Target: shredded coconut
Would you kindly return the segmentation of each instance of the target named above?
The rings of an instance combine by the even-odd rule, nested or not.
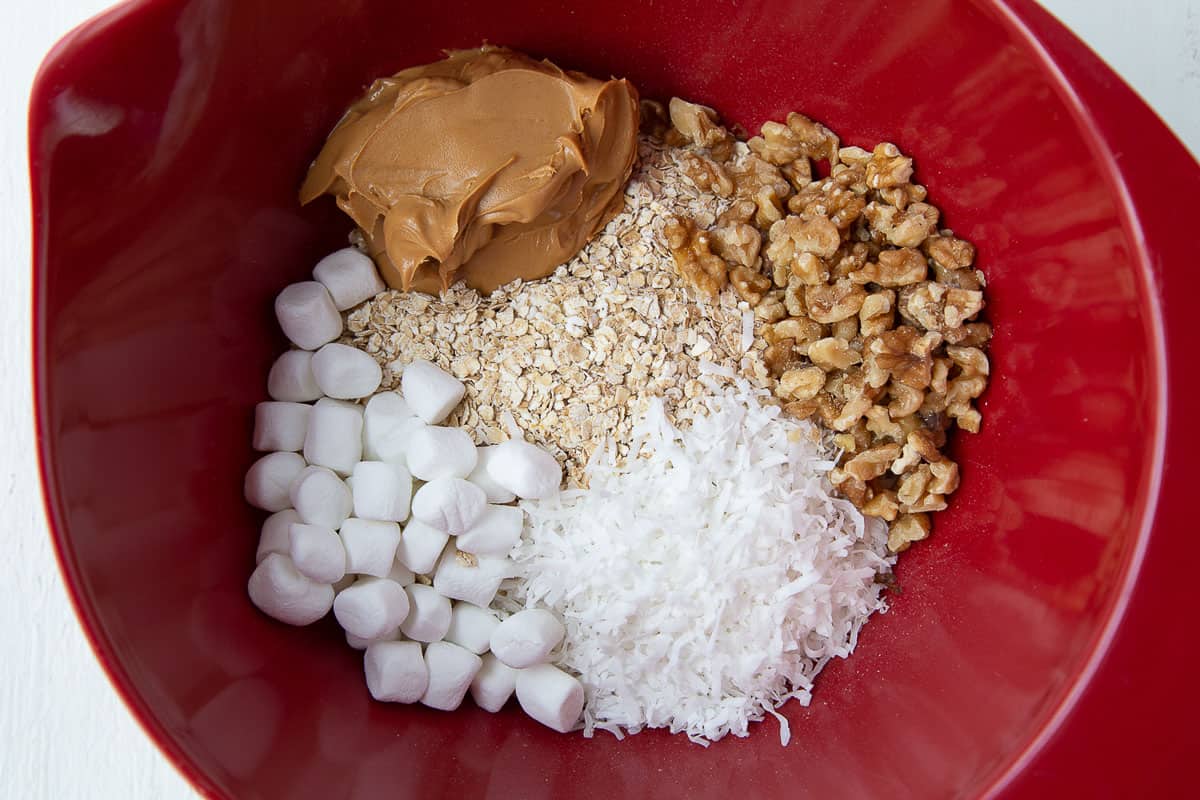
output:
[[[584,734],[604,729],[618,736],[662,726],[705,745],[726,735],[748,736],[748,724],[770,713],[780,721],[782,744],[789,738],[786,720],[774,710],[792,697],[808,704],[814,677],[830,658],[849,656],[865,619],[885,606],[877,576],[890,571],[885,527],[834,495],[826,476],[835,463],[814,425],[784,417],[767,395],[739,378],[731,387],[707,376],[705,405],[675,428],[657,400],[635,425],[629,459],[619,460],[611,449],[596,452],[588,465],[589,489],[568,490],[552,500],[522,503],[529,519],[526,535],[514,554],[519,576],[507,584],[502,600],[511,609],[544,605],[562,616],[568,631],[558,663],[578,675],[585,686]],[[702,373],[724,372],[701,365]]]

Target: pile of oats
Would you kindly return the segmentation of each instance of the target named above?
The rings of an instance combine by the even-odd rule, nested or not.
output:
[[[496,443],[509,438],[501,417],[508,411],[529,440],[554,452],[565,468],[569,485],[583,486],[584,467],[595,449],[610,440],[625,457],[633,423],[651,397],[661,397],[672,419],[680,409],[702,413],[704,389],[699,381],[701,360],[741,374],[759,388],[771,383],[761,354],[766,346],[758,334],[748,347],[745,335],[753,317],[750,306],[731,291],[722,292],[714,302],[700,296],[679,277],[662,231],[665,220],[681,216],[709,226],[728,209],[730,201],[698,188],[685,176],[682,150],[645,137],[639,145],[639,164],[626,188],[624,209],[576,257],[545,279],[530,283],[514,282],[485,297],[459,283],[439,299],[415,293],[386,291],[353,310],[348,317],[349,336],[342,340],[366,351],[383,365],[384,389],[397,387],[404,365],[417,357],[433,361],[465,382],[467,398],[447,423],[464,427],[479,444]]]

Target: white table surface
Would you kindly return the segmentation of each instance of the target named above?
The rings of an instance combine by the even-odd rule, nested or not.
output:
[[[0,0],[0,48],[10,74],[0,87],[0,211],[0,264],[0,314],[5,334],[0,340],[0,372],[6,388],[0,396],[0,506],[5,540],[14,545],[0,563],[0,798],[192,798],[196,796],[133,721],[92,655],[67,600],[50,547],[37,482],[31,423],[30,356],[29,202],[25,162],[26,145],[25,112],[34,70],[47,50],[65,31],[111,4],[105,0]],[[1044,4],[1082,36],[1138,90],[1196,153],[1200,152],[1200,0],[1044,0]]]

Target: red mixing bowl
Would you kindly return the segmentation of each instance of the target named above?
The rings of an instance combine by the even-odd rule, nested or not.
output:
[[[1194,792],[1188,773],[1200,703],[1194,688],[1192,495],[1200,437],[1188,410],[1196,387],[1195,214],[1200,168],[1150,111],[1074,37],[1028,0],[931,0],[582,3],[359,0],[142,0],[113,11],[67,36],[44,64],[31,101],[37,423],[48,512],[65,579],[97,654],[135,715],[170,759],[207,795],[238,798],[903,797],[1180,797]],[[362,683],[361,654],[345,647],[334,623],[293,630],[262,617],[244,597],[260,519],[240,498],[254,403],[264,398],[267,366],[285,346],[272,317],[272,296],[344,240],[349,226],[330,201],[299,209],[296,189],[327,132],[371,79],[487,39],[597,74],[629,76],[647,97],[682,96],[710,104],[749,129],[796,109],[815,116],[857,146],[889,139],[917,158],[918,175],[954,230],[977,244],[996,330],[983,433],[957,441],[965,480],[932,539],[904,556],[898,570],[904,593],[864,630],[856,655],[826,668],[811,707],[786,706],[795,740],[781,749],[773,720],[704,749],[658,731],[630,738],[559,736],[510,708],[494,716],[468,706],[454,713],[372,703]]]

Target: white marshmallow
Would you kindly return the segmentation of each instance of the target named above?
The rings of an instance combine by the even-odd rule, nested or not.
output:
[[[369,354],[350,346],[337,343],[329,343],[317,350],[312,359],[312,372],[323,393],[331,398],[347,400],[368,397],[378,389],[382,379],[382,368]]]
[[[253,604],[270,617],[291,625],[301,626],[310,624],[325,616],[334,602],[334,590],[327,584],[314,582],[300,573],[288,556],[271,552],[254,570],[247,584],[248,595]]]
[[[429,425],[441,423],[465,396],[465,387],[463,383],[431,362],[418,358],[404,367],[401,379],[401,389],[405,398],[415,413]]]
[[[520,706],[531,718],[563,734],[573,730],[580,718],[584,703],[584,688],[576,678],[549,664],[542,664],[518,671],[515,690]]]
[[[412,492],[412,478],[404,466],[377,461],[363,461],[355,465],[353,472],[354,487],[353,492],[353,509],[355,516],[366,519],[401,522],[408,519]]]
[[[466,478],[475,468],[477,461],[476,448],[469,434],[460,429],[434,426],[425,426],[411,430],[406,450],[407,464],[412,475],[421,480],[429,481],[441,478]]]
[[[343,320],[329,293],[323,285],[314,281],[307,281],[289,285],[277,296],[274,306],[277,319],[285,336],[298,347],[305,350],[313,350],[339,337],[343,329]]]
[[[409,599],[403,588],[396,583],[385,579],[363,579],[337,594],[333,602],[334,615],[343,629],[363,639],[378,639],[400,625],[409,614]]]
[[[518,672],[497,659],[493,654],[489,653],[482,656],[482,664],[471,684],[470,691],[474,701],[481,709],[494,713],[500,710],[514,693]]]
[[[257,403],[255,411],[255,423],[252,441],[253,448],[261,452],[281,451],[288,452],[298,452],[303,448],[311,406],[302,403],[273,401]]]
[[[431,587],[421,584],[414,584],[404,588],[409,597],[410,613],[401,626],[402,633],[409,638],[421,642],[435,642],[443,639],[451,623],[452,611],[450,601]]]
[[[378,701],[389,702],[414,703],[421,699],[429,686],[429,671],[423,656],[421,644],[414,642],[390,641],[373,643],[367,647],[364,657],[364,669],[367,686],[373,698]]]
[[[381,578],[387,576],[394,566],[396,550],[400,540],[401,532],[398,523],[350,518],[342,524],[339,532],[347,555],[346,572],[368,575]]]
[[[420,488],[413,497],[411,507],[412,516],[438,529],[454,535],[463,533],[475,523],[486,507],[486,496],[482,489],[460,478],[441,478],[430,481]]]
[[[290,486],[289,492],[292,505],[305,523],[338,529],[353,511],[353,501],[349,487],[331,470],[321,466],[310,466],[303,469]]]
[[[296,523],[290,526],[290,556],[298,571],[310,579],[318,582],[331,584],[345,577],[346,555],[340,538],[333,528],[312,524]]]
[[[520,440],[511,440],[496,446],[488,462],[488,475],[497,483],[523,499],[546,499],[558,492],[562,479],[562,470],[554,456],[530,443]]]
[[[482,654],[489,649],[491,635],[501,620],[490,610],[468,603],[456,602],[453,607],[450,624],[443,638],[477,654]]]
[[[490,643],[491,651],[504,663],[516,669],[524,669],[547,661],[550,653],[562,640],[565,634],[565,627],[553,613],[543,609],[527,609],[516,613],[501,622],[492,633]]]
[[[271,512],[278,512],[292,507],[289,492],[290,485],[305,467],[304,459],[295,453],[281,453],[268,454],[261,457],[249,468],[244,480],[244,496],[247,502],[253,506]]]
[[[319,261],[313,271],[313,277],[327,289],[337,309],[344,311],[387,289],[370,257],[355,248],[349,247],[334,252]]]
[[[309,424],[303,451],[304,458],[311,464],[326,467],[342,475],[348,475],[361,459],[362,445],[363,407],[356,404],[323,397],[314,405],[309,417]]]
[[[433,583],[434,588],[445,597],[456,600],[461,600],[482,607],[489,607],[503,579],[509,576],[511,569],[511,562],[504,558],[488,557],[476,557],[477,566],[468,566],[460,561],[456,548],[448,547],[439,560]]]
[[[520,540],[524,524],[524,513],[520,508],[512,506],[488,505],[480,516],[469,529],[457,537],[456,545],[460,550],[477,555],[507,555]]]
[[[397,559],[415,573],[428,574],[432,572],[449,538],[448,534],[433,527],[419,520],[413,519],[405,525],[397,552]]]
[[[400,632],[398,627],[380,637],[373,639],[365,639],[354,635],[349,632],[345,632],[345,638],[348,645],[353,649],[360,650],[364,650],[373,643],[395,641],[400,638]]]
[[[271,553],[286,555],[290,554],[290,528],[291,524],[302,521],[294,509],[286,509],[271,515],[264,521],[256,554],[256,564],[261,563],[264,558]]]
[[[426,647],[425,658],[429,673],[429,684],[420,701],[424,705],[441,710],[454,710],[460,705],[464,696],[472,681],[482,664],[480,657],[456,645],[446,642],[433,642]]]
[[[395,560],[386,578],[395,582],[405,587],[412,585],[415,581],[415,577],[414,573],[398,560]]]
[[[268,395],[274,400],[279,401],[309,403],[323,396],[312,372],[312,352],[305,350],[289,350],[278,357],[270,369],[267,382]]]
[[[397,392],[387,391],[375,395],[366,403],[364,415],[364,459],[382,461],[403,465],[407,469],[407,452],[411,431],[424,426],[424,422],[417,417],[408,404]]]
[[[488,466],[495,452],[495,446],[485,446],[477,448],[477,464],[467,479],[484,490],[489,503],[504,504],[513,502],[516,498],[516,494],[505,488],[492,479],[488,471]]]

